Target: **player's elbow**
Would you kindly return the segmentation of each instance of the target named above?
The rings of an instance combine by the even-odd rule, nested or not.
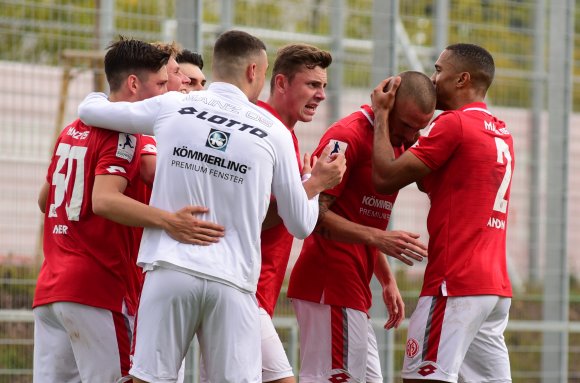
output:
[[[387,195],[392,194],[398,190],[391,184],[387,178],[383,177],[379,174],[373,172],[372,177],[372,183],[374,188],[377,193],[381,194],[385,194]]]
[[[45,213],[46,207],[45,200],[42,200],[40,197],[38,200],[38,204],[39,208],[42,213]]]
[[[109,203],[108,199],[103,196],[97,195],[93,195],[92,202],[92,209],[93,213],[99,216],[107,218],[109,216],[111,208],[111,204]]]

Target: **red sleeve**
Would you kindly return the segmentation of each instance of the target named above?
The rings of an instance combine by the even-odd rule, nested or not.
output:
[[[157,155],[156,141],[154,137],[149,135],[141,135],[141,143],[140,147],[141,147],[140,155]]]
[[[101,152],[99,156],[95,171],[95,175],[116,175],[124,177],[130,181],[139,174],[139,150],[141,143],[139,135],[136,135],[106,131],[103,135],[102,139]]]
[[[356,137],[351,134],[349,129],[339,123],[335,123],[329,128],[320,140],[319,145],[313,153],[313,155],[319,156],[326,146],[331,145],[333,150],[338,150],[345,155],[347,165],[346,170],[343,176],[341,183],[331,189],[325,191],[323,192],[337,197],[341,195],[348,181],[350,174],[350,170],[353,169],[358,157],[356,150],[357,148]]]
[[[409,149],[411,152],[431,169],[435,170],[443,165],[452,155],[463,139],[463,134],[460,119],[456,112],[444,112],[435,119],[428,135],[420,137],[417,144]]]

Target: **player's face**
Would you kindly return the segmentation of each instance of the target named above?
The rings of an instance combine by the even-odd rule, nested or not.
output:
[[[196,65],[189,63],[180,63],[179,65],[181,72],[184,76],[189,77],[190,83],[186,85],[187,92],[192,91],[196,91],[204,89],[206,83],[206,79],[203,73],[200,68]]]
[[[415,103],[410,100],[403,102],[398,102],[389,118],[390,138],[391,143],[395,148],[404,144],[406,148],[412,146],[418,138],[420,130],[426,127],[434,114],[434,110],[429,113],[422,112]]]
[[[171,57],[167,63],[168,81],[168,86],[167,84],[168,91],[175,91],[186,92],[186,87],[190,82],[189,78],[181,73],[179,65],[176,61],[174,57]]]
[[[455,86],[459,73],[457,68],[453,62],[453,52],[445,49],[440,55],[435,64],[435,70],[431,78],[435,86],[437,100],[436,109],[443,110],[448,110],[453,109],[449,104],[449,102],[453,97]]]
[[[285,79],[285,102],[288,119],[291,125],[295,124],[297,121],[308,122],[312,120],[320,103],[326,98],[325,89],[327,85],[327,70],[320,67],[316,67],[312,69],[306,68],[295,74],[290,82]]]
[[[136,94],[136,101],[142,100],[162,94],[166,93],[168,90],[167,86],[168,84],[168,75],[166,66],[163,66],[159,71],[150,73],[146,76],[142,76],[143,81],[138,80],[139,84]]]

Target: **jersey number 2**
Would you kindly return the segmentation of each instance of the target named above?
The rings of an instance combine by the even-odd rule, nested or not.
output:
[[[508,189],[511,181],[512,173],[511,163],[512,161],[511,155],[509,149],[509,147],[504,140],[498,137],[495,137],[495,141],[497,150],[497,162],[503,164],[505,158],[506,168],[503,179],[501,183],[497,192],[494,204],[493,210],[498,211],[502,213],[506,213],[507,209],[508,202],[505,198]]]
[[[69,200],[65,207],[67,218],[72,221],[78,221],[82,205],[84,190],[84,159],[87,151],[87,147],[72,146],[64,143],[60,143],[57,148],[55,155],[58,159],[52,178],[52,183],[55,187],[54,198],[54,202],[50,205],[48,213],[49,217],[57,217],[57,210],[63,203],[65,194],[70,186],[72,190],[69,195]],[[72,186],[71,183],[71,174],[74,168],[76,169]],[[62,173],[65,163],[67,163],[66,172]]]

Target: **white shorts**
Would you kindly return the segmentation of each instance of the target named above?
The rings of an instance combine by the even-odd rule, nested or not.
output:
[[[511,381],[509,358],[503,334],[507,325],[511,298],[487,295],[485,296],[449,297],[442,296],[434,297],[428,296],[420,297],[418,304],[410,319],[402,375],[404,379],[438,380],[448,382],[477,382],[482,383],[487,382],[502,383]]]
[[[300,333],[300,350],[301,366],[299,377],[300,383],[321,382],[357,382],[378,383],[383,382],[376,339],[372,325],[366,313],[345,307],[325,305],[297,299],[292,300],[298,322]]]
[[[33,379],[35,383],[63,383],[74,382],[93,383],[114,382],[126,373],[129,367],[130,339],[130,327],[127,319],[123,314],[100,308],[69,302],[56,302],[50,304],[38,306],[33,309],[35,328],[34,332]]]
[[[175,382],[182,362],[195,335],[197,334],[208,377],[212,382],[261,382],[260,326],[257,302],[253,294],[245,293],[225,284],[209,280],[171,269],[158,268],[146,273],[136,324],[136,340],[133,361],[130,374],[142,380],[160,382]]]
[[[262,382],[268,382],[294,376],[293,372],[284,348],[270,316],[264,309],[260,308],[261,336],[262,362]]]
[[[263,309],[259,308],[261,328],[262,371],[262,382],[269,382],[293,376],[292,368],[289,362],[282,343],[274,326],[271,318],[267,312]],[[214,383],[209,380],[205,371],[205,364],[202,356],[200,362],[201,373],[200,374],[200,382],[205,383]]]

